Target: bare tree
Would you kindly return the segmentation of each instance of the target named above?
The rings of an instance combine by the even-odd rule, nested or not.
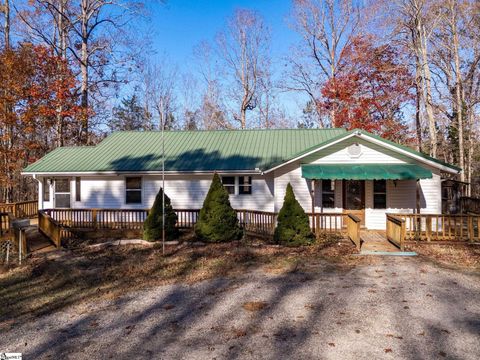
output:
[[[335,79],[343,49],[350,44],[352,37],[356,34],[360,24],[360,10],[355,1],[349,0],[294,0],[293,15],[293,28],[302,36],[302,43],[300,47],[294,50],[288,60],[290,67],[290,81],[283,86],[288,90],[301,91],[307,94],[313,103],[317,104],[320,96],[320,84],[327,80]],[[317,109],[319,124],[322,128],[328,125],[335,126],[335,107],[331,108],[329,124],[323,121],[321,112]]]
[[[256,108],[258,104],[259,83],[264,75],[268,64],[268,56],[269,32],[260,15],[254,11],[243,9],[235,11],[234,15],[228,20],[226,28],[223,32],[219,33],[216,40],[217,50],[225,65],[226,65],[227,77],[232,81],[230,96],[235,103],[238,110],[234,110],[233,115],[234,120],[238,121],[242,129],[247,128],[247,112]]]
[[[91,101],[93,96],[102,97],[108,89],[123,82],[125,73],[134,68],[128,64],[136,61],[136,57],[126,50],[129,46],[128,41],[132,39],[130,29],[131,20],[142,13],[143,5],[141,1],[112,0],[32,0],[22,8],[17,8],[17,14],[22,21],[29,36],[50,46],[60,55],[66,57],[77,66],[80,81],[79,92],[80,104],[85,109],[81,129],[79,129],[79,139],[81,143],[89,143],[90,121],[91,111],[86,111],[95,107]],[[52,23],[54,26],[45,26]]]
[[[145,65],[142,71],[143,77],[142,91],[144,100],[147,105],[145,107],[152,110],[157,120],[158,128],[164,125],[166,130],[174,129],[175,124],[175,113],[177,109],[176,89],[177,71],[176,67],[170,66],[165,58],[161,62],[154,64],[149,64]]]

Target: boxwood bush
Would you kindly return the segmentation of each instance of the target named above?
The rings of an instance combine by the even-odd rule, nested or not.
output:
[[[288,246],[297,246],[310,244],[315,240],[309,224],[309,219],[304,210],[295,197],[291,184],[289,183],[287,186],[283,205],[278,215],[277,226],[274,233],[274,240],[276,243]]]
[[[239,226],[237,216],[235,211],[231,206],[228,193],[224,187],[218,174],[214,173],[211,185],[202,207],[200,211],[198,220],[195,226],[195,232],[197,237],[201,240],[207,242],[224,242],[239,239],[242,235],[242,231]]]

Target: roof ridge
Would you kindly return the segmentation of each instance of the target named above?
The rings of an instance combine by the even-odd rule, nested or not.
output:
[[[166,130],[164,134],[179,133],[196,133],[219,132],[253,132],[258,131],[258,132],[281,131],[324,131],[337,130],[335,131],[344,130],[345,132],[349,131],[345,128],[340,127],[338,128],[273,128],[260,128],[238,129],[216,129],[208,130],[204,129],[192,130]],[[113,132],[108,135],[105,139],[111,136],[116,134],[129,133],[149,134],[156,133],[161,133],[161,130],[150,130],[146,131],[140,130],[119,130]]]

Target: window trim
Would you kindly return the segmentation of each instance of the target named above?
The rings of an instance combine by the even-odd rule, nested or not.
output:
[[[253,191],[253,180],[252,176],[246,175],[241,175],[243,176],[238,176],[238,195],[252,195]],[[250,188],[250,192],[243,193],[240,191],[241,187],[246,187]],[[240,179],[243,178],[247,178],[249,179],[249,183],[244,184],[240,184]]]
[[[383,210],[388,208],[387,199],[387,180],[373,180],[372,183],[372,195],[373,193],[372,201],[372,205],[373,209]],[[375,196],[378,195],[383,195],[385,199],[385,207],[376,207],[375,204]],[[382,181],[385,183],[385,191],[375,191],[375,182],[379,182]]]
[[[125,176],[124,179],[124,191],[125,195],[124,199],[126,205],[139,205],[143,204],[144,186],[144,180],[142,176]],[[140,189],[127,189],[127,179],[129,179],[130,178],[140,178]],[[140,201],[138,202],[128,202],[127,197],[127,192],[137,192],[140,191]]]
[[[248,195],[252,195],[253,193],[253,184],[254,180],[252,176],[250,175],[222,175],[220,176],[221,178],[222,184],[225,188],[229,187],[234,189],[233,193],[229,193],[229,195],[240,196]],[[251,184],[244,185],[240,185],[240,177],[245,177],[243,176],[249,177],[251,181]],[[240,193],[240,186],[250,186],[251,190],[250,193]],[[231,184],[224,184],[223,181],[224,178],[233,178],[235,183]]]

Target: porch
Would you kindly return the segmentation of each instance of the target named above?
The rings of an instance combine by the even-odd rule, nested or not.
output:
[[[323,213],[340,212],[346,215],[354,215],[360,219],[361,229],[378,230],[386,230],[386,215],[390,213],[441,213],[441,208],[439,174],[433,174],[431,170],[420,165],[401,163],[397,164],[306,164],[301,166],[302,175],[309,187],[312,213]]]
[[[393,249],[389,244],[393,244],[399,249],[403,251],[408,241],[463,243],[480,241],[480,215],[473,214],[465,215],[401,214],[387,214],[385,219],[386,223],[386,230],[366,230],[361,228],[361,221],[356,215],[341,213],[308,213],[312,232],[319,238],[326,234],[334,235],[346,238],[353,242],[359,252],[362,247],[373,248],[377,246]],[[130,231],[140,237],[143,229],[143,223],[148,215],[148,209],[136,210],[114,209],[49,209],[39,211],[39,229],[59,247],[63,240],[74,237],[76,232],[118,231],[123,234]],[[236,210],[240,225],[247,234],[271,239],[274,233],[278,213],[246,210]],[[178,217],[177,227],[181,229],[192,229],[197,221],[200,209],[175,209]]]

